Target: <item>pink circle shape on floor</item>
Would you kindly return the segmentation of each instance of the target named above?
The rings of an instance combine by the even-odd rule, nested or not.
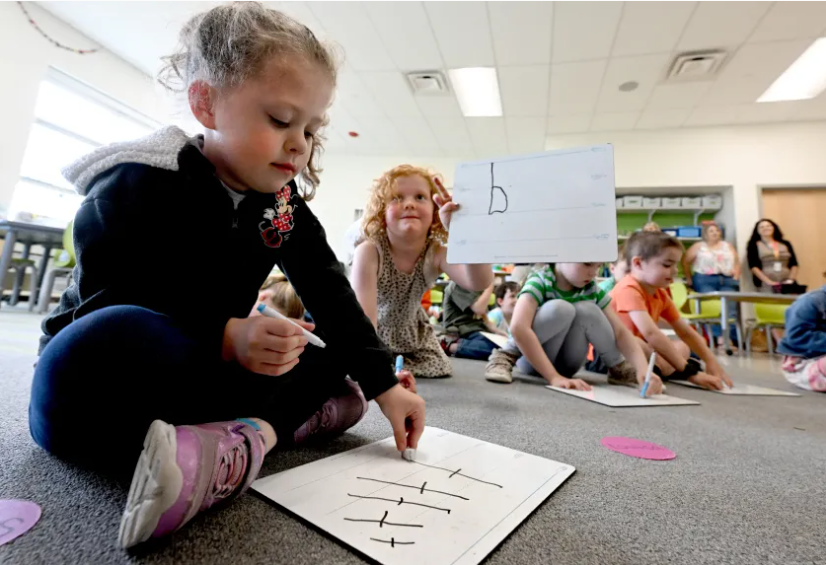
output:
[[[32,502],[12,499],[13,500],[0,500],[0,547],[25,533],[37,523],[41,515],[41,510],[40,506]]]
[[[601,443],[603,446],[613,451],[634,457],[652,460],[668,460],[673,459],[677,456],[673,451],[660,445],[637,439],[624,437],[610,436],[602,438]]]

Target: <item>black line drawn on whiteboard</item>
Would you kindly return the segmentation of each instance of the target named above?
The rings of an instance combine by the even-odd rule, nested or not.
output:
[[[369,538],[373,541],[389,544],[393,547],[396,545],[412,545],[416,542],[407,542],[395,541],[395,538],[391,537],[390,541],[374,538]]]
[[[461,468],[454,471],[450,469],[445,468],[433,465],[426,464],[419,461],[409,461],[413,463],[431,468],[445,471],[452,474],[450,474],[449,478],[453,478],[454,475],[458,475],[477,482],[490,485],[495,486],[499,488],[503,488],[503,486],[495,483],[490,482],[475,478],[465,474],[461,473]]]
[[[398,505],[406,504],[410,505],[414,505],[424,507],[435,510],[444,511],[448,514],[450,514],[451,510],[446,508],[437,507],[415,502],[405,501],[402,496],[398,500],[380,497],[368,496],[357,495],[348,493],[348,496],[363,499],[379,500],[394,503]]]
[[[490,200],[488,212],[488,215],[492,215],[498,213],[504,213],[508,208],[508,195],[501,186],[495,185],[494,174],[494,163],[491,163],[491,187]],[[497,195],[497,189],[501,196],[498,200],[504,199],[504,202],[497,202],[497,206],[493,206],[497,200],[496,195]]]
[[[385,481],[377,479],[362,477],[355,477],[360,480],[366,480],[391,485],[419,490],[421,494],[428,492],[438,493],[468,501],[470,499],[463,496],[447,492],[429,489],[424,488],[426,481],[421,487],[413,485],[408,485],[400,483]]]
[[[384,515],[380,520],[368,519],[359,519],[349,518],[345,517],[344,520],[354,522],[367,522],[378,523],[380,528],[381,528],[385,525],[391,526],[406,527],[422,528],[425,526],[418,524],[410,524],[394,523],[386,521],[388,515],[388,511],[384,511]]]

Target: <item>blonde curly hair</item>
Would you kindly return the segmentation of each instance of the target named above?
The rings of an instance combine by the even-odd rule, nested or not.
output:
[[[335,86],[339,62],[332,46],[320,42],[309,28],[279,11],[270,9],[257,2],[234,2],[221,5],[195,16],[188,21],[180,32],[178,49],[175,53],[163,58],[165,65],[158,75],[159,83],[173,92],[184,93],[194,81],[203,80],[218,90],[236,87],[245,81],[256,76],[270,58],[298,56],[324,70]],[[308,201],[312,199],[320,182],[318,174],[322,171],[319,165],[325,137],[315,133],[308,165],[300,174],[304,186],[300,187],[302,197]]]
[[[434,172],[424,168],[406,164],[395,167],[384,173],[374,181],[362,220],[362,230],[366,238],[376,241],[386,230],[386,215],[387,205],[394,195],[395,185],[398,178],[405,177],[419,176],[426,181],[430,189],[431,196],[440,193],[434,179],[439,178],[441,182],[441,176]],[[432,221],[428,233],[428,240],[434,240],[443,245],[447,243],[448,232],[442,224],[439,214],[439,208],[434,204],[434,211]]]

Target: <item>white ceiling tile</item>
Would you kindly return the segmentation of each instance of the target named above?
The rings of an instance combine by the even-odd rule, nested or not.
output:
[[[718,125],[731,124],[735,122],[741,106],[731,105],[727,106],[699,107],[695,109],[684,123],[682,127],[698,126],[713,126]]]
[[[308,6],[306,2],[292,1],[285,1],[281,2],[261,2],[265,7],[279,11],[284,13],[303,24],[312,30],[315,35],[320,38],[326,38],[328,34]]]
[[[691,113],[691,108],[681,108],[679,109],[649,110],[643,112],[636,124],[635,129],[651,129],[674,128],[680,127],[684,123]]]
[[[491,158],[504,156],[508,154],[508,146],[504,122],[504,118],[488,117],[474,117],[465,119],[470,138],[476,153],[480,158]]]
[[[339,99],[334,101],[328,112],[329,117],[330,127],[335,128],[336,131],[341,132],[343,137],[347,140],[346,134],[351,131],[360,132],[360,125],[357,119],[353,117],[351,113],[347,109]]]
[[[633,129],[639,117],[640,112],[612,112],[610,113],[598,113],[594,115],[590,127],[590,131],[595,132],[607,131],[628,130]]]
[[[619,21],[623,2],[556,2],[554,5],[553,42],[552,61],[557,63],[609,57]]]
[[[593,61],[558,64],[551,66],[549,112],[554,115],[592,112],[598,99],[601,86],[607,63],[607,59]]]
[[[512,1],[510,2],[491,2],[487,4],[490,18],[496,61],[499,66],[549,64],[551,55],[552,20],[553,2],[534,2]]]
[[[365,2],[364,6],[390,56],[395,62],[400,70],[431,70],[443,68],[444,63],[426,13],[421,2]]]
[[[451,68],[489,66],[495,66],[493,47],[486,5],[482,2],[426,2],[425,7],[442,55],[447,67]]]
[[[660,81],[665,74],[667,65],[670,58],[670,54],[660,54],[621,58],[613,58],[609,62],[603,82],[596,110],[601,113],[608,112],[626,112],[642,110],[656,83]],[[638,89],[628,92],[621,92],[617,87],[628,81],[635,81],[639,83]]]
[[[795,1],[775,2],[769,11],[749,38],[749,42],[762,42],[816,37],[826,30],[826,2],[820,1],[805,2]]]
[[[754,123],[779,122],[788,121],[794,114],[797,107],[795,102],[775,102],[771,103],[754,103],[742,107],[737,116],[737,123],[749,124]]]
[[[517,67],[499,67],[498,72],[499,84],[503,107],[505,116],[547,116],[548,102],[548,91],[550,70],[549,66],[519,66]]]
[[[392,70],[397,67],[387,52],[379,36],[361,4],[356,2],[325,2],[312,2],[307,5],[327,32],[343,47],[347,66],[357,71],[372,70]]]
[[[612,56],[623,56],[659,53],[672,51],[696,6],[697,2],[659,2],[632,2],[625,3],[621,21],[612,52]]]
[[[700,2],[678,44],[678,49],[684,51],[730,47],[738,46],[746,40],[771,6],[771,2],[740,2],[722,1],[720,2]]]
[[[678,108],[691,108],[697,105],[712,86],[712,81],[706,81],[702,82],[691,82],[664,84],[660,84],[655,87],[646,105],[646,109],[653,110],[658,110]]]
[[[592,118],[590,113],[577,114],[558,116],[551,116],[548,122],[547,135],[558,134],[565,134],[585,132],[589,131]]]
[[[464,118],[460,116],[444,116],[442,117],[428,117],[427,122],[438,140],[441,147],[448,155],[455,156],[470,155],[474,154],[474,147],[468,134]]]
[[[338,81],[335,101],[345,107],[350,114],[354,117],[374,117],[378,115],[383,115],[383,112],[370,92],[362,82],[358,74],[348,69],[341,69],[338,74]]]
[[[395,154],[404,155],[408,149],[407,145],[399,132],[393,124],[387,118],[362,118],[358,121],[361,125],[360,136],[359,138],[370,144],[374,144],[380,147],[391,150]]]
[[[366,88],[372,95],[387,116],[394,117],[421,117],[421,113],[405,77],[398,70],[388,72],[365,72],[359,73],[359,77]]]
[[[435,155],[441,153],[441,148],[427,121],[423,118],[395,117],[389,118],[410,149],[419,154]]]
[[[343,133],[330,126],[329,126],[322,131],[322,134],[325,138],[323,144],[326,154],[334,151],[346,149],[347,145],[346,140],[346,133]]]
[[[544,150],[546,131],[546,119],[543,117],[505,117],[508,145],[512,154],[539,152]]]
[[[425,117],[441,117],[462,118],[462,114],[456,98],[451,94],[447,95],[432,96],[420,95],[415,97],[418,105],[422,113]]]
[[[752,103],[803,53],[810,43],[809,39],[753,44],[747,44],[741,47],[731,61],[724,67],[719,76],[703,99],[701,105],[727,105]]]

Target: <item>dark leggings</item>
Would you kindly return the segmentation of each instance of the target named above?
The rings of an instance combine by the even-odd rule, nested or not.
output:
[[[329,398],[345,391],[345,373],[326,351],[308,345],[297,366],[284,376],[273,377],[251,373],[235,363],[222,362],[215,351],[208,351],[178,328],[171,318],[137,306],[114,306],[93,312],[75,321],[58,333],[45,348],[35,370],[29,412],[30,430],[35,442],[54,455],[121,476],[129,476],[137,460],[146,431],[153,420],[160,419],[174,425],[194,424],[231,420],[241,417],[257,417],[269,422],[275,429],[280,445],[292,443],[292,434]]]

